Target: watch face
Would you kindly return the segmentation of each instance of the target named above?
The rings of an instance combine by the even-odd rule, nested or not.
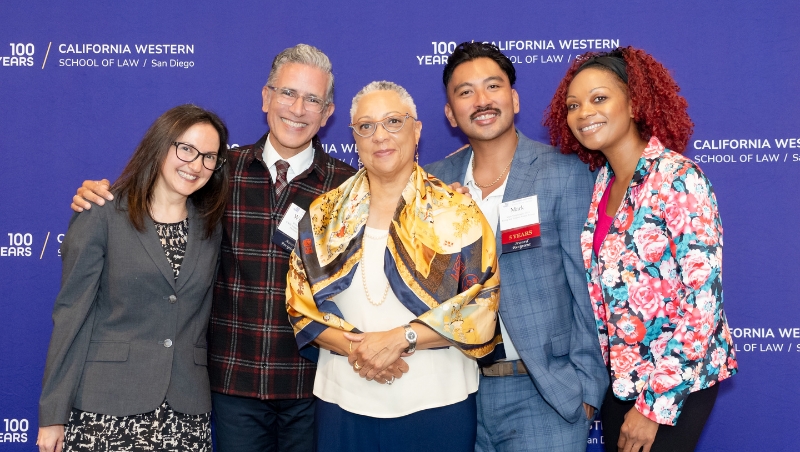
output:
[[[415,341],[417,337],[417,335],[415,331],[411,330],[407,332],[406,337],[407,339],[411,341]]]

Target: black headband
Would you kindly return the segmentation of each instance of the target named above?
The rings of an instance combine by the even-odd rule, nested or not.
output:
[[[608,53],[596,55],[589,58],[582,64],[576,74],[586,68],[600,66],[605,68],[611,71],[615,74],[627,85],[628,83],[628,78],[625,61],[622,57],[620,52],[610,52]]]

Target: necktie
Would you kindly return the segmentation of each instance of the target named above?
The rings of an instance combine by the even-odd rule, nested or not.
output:
[[[287,176],[288,169],[290,165],[289,163],[283,160],[277,160],[275,163],[276,169],[277,175],[276,173],[275,190],[276,196],[279,196],[282,192],[288,185]]]

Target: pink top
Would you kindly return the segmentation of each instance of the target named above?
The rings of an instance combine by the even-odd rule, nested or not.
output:
[[[608,201],[610,194],[610,188],[616,178],[612,176],[608,184],[598,207],[596,227],[593,238],[593,249],[595,254],[598,255],[602,244],[613,222],[614,218],[606,213]]]

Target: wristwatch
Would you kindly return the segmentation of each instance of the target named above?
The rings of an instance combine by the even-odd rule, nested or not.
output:
[[[416,350],[417,338],[417,333],[413,330],[409,324],[405,324],[403,327],[405,331],[405,338],[410,345],[406,348],[405,353],[409,354],[413,354]]]

